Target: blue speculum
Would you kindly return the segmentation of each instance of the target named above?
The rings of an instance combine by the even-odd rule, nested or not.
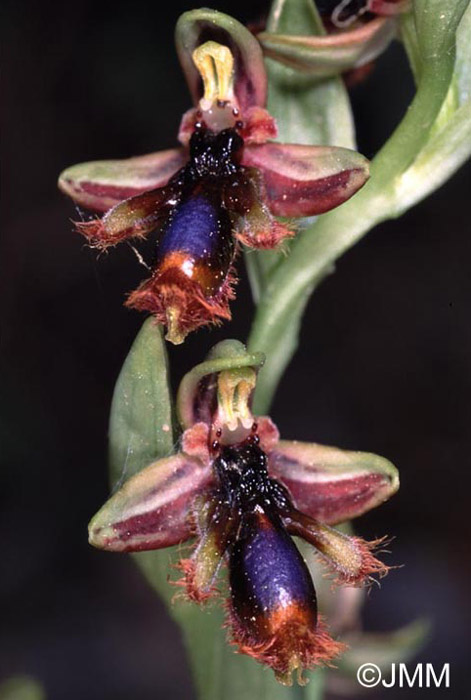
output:
[[[176,250],[189,253],[196,257],[202,258],[210,256],[214,251],[217,240],[224,227],[224,220],[227,216],[226,212],[221,212],[217,206],[204,194],[191,194],[179,204],[171,217],[170,221],[164,236],[159,246],[159,255],[163,257],[167,254]]]
[[[284,611],[295,606],[307,612],[311,623],[316,623],[316,596],[312,580],[305,562],[291,538],[287,533],[278,516],[266,512],[260,506],[244,517],[241,532],[231,554],[230,561],[230,578],[234,611],[249,627],[255,630],[261,626],[269,628],[271,615],[282,615]]]
[[[264,638],[280,625],[284,616],[302,618],[305,624],[314,630],[316,624],[317,610],[315,589],[306,563],[283,525],[282,519],[292,508],[290,498],[283,486],[268,475],[266,457],[254,436],[252,440],[237,446],[223,449],[215,462],[215,468],[220,482],[219,500],[227,504],[237,525],[237,534],[229,550],[229,569],[232,610],[244,630],[254,638]]]
[[[199,182],[184,193],[181,200],[173,210],[158,248],[157,255],[158,264],[164,267],[170,263],[177,266],[179,270],[189,278],[199,283],[205,295],[215,294],[223,283],[234,255],[234,245],[231,233],[232,225],[228,212],[222,208],[219,195],[210,182]]]
[[[249,212],[254,204],[254,192],[247,169],[240,165],[244,143],[234,128],[215,133],[199,124],[190,138],[189,162],[169,181],[167,186],[155,192],[164,194],[165,201],[160,204],[161,217],[156,220],[156,228],[159,232],[155,267],[152,277],[144,282],[128,299],[128,305],[154,313],[160,321],[167,324],[169,330],[167,337],[176,343],[181,342],[190,329],[224,318],[230,318],[228,302],[233,296],[231,285],[234,281],[231,268],[237,249],[234,233],[238,220]]]
[[[157,251],[157,275],[170,268],[175,269],[199,285],[206,296],[215,295],[223,284],[235,253],[233,211],[226,207],[225,196],[228,191],[235,191],[245,179],[244,169],[239,166],[244,143],[234,128],[215,133],[202,127],[195,131],[190,141],[190,158],[188,163],[169,183],[170,191],[180,191],[164,225]]]

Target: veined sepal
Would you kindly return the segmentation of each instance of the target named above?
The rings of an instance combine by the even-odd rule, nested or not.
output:
[[[312,443],[280,440],[269,455],[269,470],[271,475],[278,479],[288,488],[296,508],[310,517],[329,525],[347,521],[359,516],[390,498],[399,489],[399,477],[397,469],[386,459],[371,453],[348,451]]]
[[[372,21],[343,32],[320,36],[312,35],[302,36],[286,35],[267,32],[260,33],[258,37],[266,56],[278,62],[309,75],[315,76],[322,79],[360,67],[373,60],[386,49],[396,34],[396,26],[393,20],[383,17],[378,17]]]
[[[194,531],[194,525],[192,521],[193,503],[198,494],[208,487],[212,479],[211,471],[207,465],[182,453],[178,453],[170,457],[158,460],[129,479],[105,504],[89,523],[89,541],[95,547],[111,551],[132,552],[168,547],[186,541]]]
[[[243,163],[259,170],[266,194],[267,202],[271,212],[278,216],[293,217],[317,215],[334,208],[350,198],[365,184],[369,177],[369,162],[362,154],[350,149],[326,146],[307,146],[295,144],[268,143],[261,145],[254,145],[244,153]]]
[[[146,155],[117,160],[104,160],[87,162],[72,166],[64,170],[60,175],[58,181],[59,189],[74,200],[78,205],[97,212],[105,212],[124,200],[134,196],[166,185],[173,175],[184,165],[188,158],[187,150],[183,148],[155,152]]]

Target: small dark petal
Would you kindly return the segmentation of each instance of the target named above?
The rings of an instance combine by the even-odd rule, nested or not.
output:
[[[273,217],[267,204],[268,200],[262,177],[257,169],[245,167],[239,169],[236,175],[228,180],[223,192],[223,202],[231,214],[234,226],[234,232],[238,240],[246,246],[261,249],[274,249],[285,239],[294,236],[294,231],[282,224]]]
[[[89,222],[76,222],[76,229],[85,236],[93,247],[104,249],[117,244],[129,238],[141,238],[160,227],[166,219],[179,197],[179,187],[173,182],[165,187],[158,188],[132,197],[121,202],[108,211],[101,219],[96,219]]]
[[[216,579],[225,553],[238,528],[238,518],[233,515],[225,503],[220,500],[218,492],[214,491],[206,496],[203,502],[195,509],[197,516],[198,537],[196,546],[191,557],[180,561],[179,566],[185,576],[177,583],[185,588],[187,597],[197,603],[203,603],[216,592]]]
[[[386,543],[385,538],[369,542],[357,537],[348,535],[332,528],[292,508],[283,521],[289,533],[303,538],[315,547],[322,556],[333,573],[337,576],[336,583],[359,587],[370,584],[373,575],[377,575],[381,578],[388,573],[389,567],[374,556],[374,551]]]

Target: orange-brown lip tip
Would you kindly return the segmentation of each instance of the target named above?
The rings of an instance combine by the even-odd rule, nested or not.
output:
[[[199,328],[210,325],[217,325],[223,320],[230,320],[231,316],[229,307],[229,303],[235,296],[233,288],[236,278],[231,268],[216,295],[206,297],[198,283],[182,275],[178,269],[170,268],[159,275],[155,275],[141,284],[139,288],[130,294],[126,302],[127,306],[142,311],[147,311],[153,314],[158,322],[167,327],[166,339],[174,344],[181,344],[189,333]]]
[[[232,642],[236,647],[237,651],[250,656],[259,662],[272,668],[278,682],[289,687],[293,684],[293,675],[295,671],[298,685],[306,685],[308,679],[303,675],[305,671],[314,669],[318,667],[334,667],[336,658],[342,654],[347,648],[345,644],[332,638],[322,618],[318,618],[317,625],[313,628],[297,620],[287,621],[285,625],[280,626],[274,634],[262,640],[256,640],[248,635],[234,615],[229,614],[229,621],[232,628]]]

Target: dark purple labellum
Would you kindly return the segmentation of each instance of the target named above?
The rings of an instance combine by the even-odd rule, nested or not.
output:
[[[225,205],[224,194],[243,178],[244,169],[240,165],[243,147],[243,141],[234,128],[215,133],[200,124],[190,139],[190,158],[188,164],[173,177],[166,189],[175,193],[173,204],[161,229],[161,238],[157,252],[157,263],[151,279],[146,281],[129,297],[128,305],[152,312],[169,327],[169,337],[175,342],[180,342],[191,328],[222,318],[230,318],[227,301],[232,297],[231,284],[233,280],[230,268],[235,256],[236,248],[233,232],[234,225],[232,213]]]
[[[283,513],[289,513],[292,507],[288,493],[282,485],[268,475],[266,454],[260,449],[258,436],[254,435],[245,442],[236,446],[223,448],[214,465],[220,485],[217,497],[232,509],[233,519],[239,525],[236,538],[229,550],[229,574],[231,597],[229,612],[234,642],[242,653],[246,653],[271,666],[280,682],[291,684],[291,673],[297,669],[299,682],[303,684],[302,669],[326,662],[339,653],[342,647],[329,636],[317,615],[316,593],[307,565],[285,528],[281,518]]]
[[[213,183],[203,181],[189,191],[173,211],[166,230],[158,248],[157,257],[157,268],[160,275],[170,269],[198,283],[206,296],[212,296],[218,292],[226,277],[234,255],[234,243],[232,235],[232,225],[228,212],[222,208],[217,194],[211,186]]]
[[[243,142],[235,130],[228,129],[216,134],[204,128],[198,128],[190,140],[190,162],[171,182],[181,188],[180,199],[171,211],[158,249],[156,276],[161,276],[172,271],[175,276],[182,275],[199,284],[204,295],[210,297],[217,293],[223,284],[234,256],[234,243],[232,235],[232,222],[228,211],[223,207],[221,182],[228,180],[230,185],[238,171]]]
[[[270,639],[286,624],[291,624],[295,621],[315,630],[317,616],[316,595],[311,577],[303,558],[277,516],[269,514],[258,505],[254,511],[244,516],[241,531],[230,555],[230,578],[232,609],[240,624],[255,641],[264,642]]]
[[[248,635],[252,643],[265,643],[285,625],[300,624],[304,627],[315,629],[317,614],[316,595],[310,574],[302,557],[284,527],[279,514],[291,508],[288,495],[282,486],[268,476],[266,456],[257,443],[259,439],[255,436],[243,444],[224,448],[215,462],[215,466],[221,487],[220,498],[231,505],[235,518],[240,519],[240,529],[236,540],[231,549],[229,565],[232,607],[233,614],[244,634],[244,639]]]

